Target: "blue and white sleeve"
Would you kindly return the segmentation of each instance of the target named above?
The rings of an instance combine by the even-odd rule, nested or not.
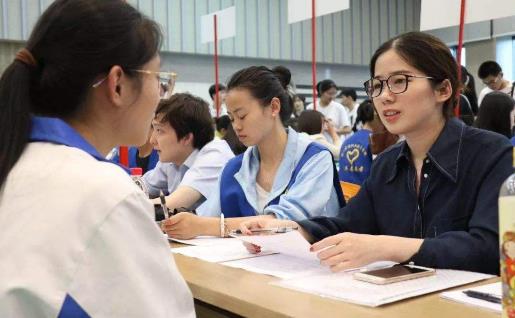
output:
[[[303,220],[310,217],[321,216],[332,216],[337,214],[339,209],[338,199],[333,184],[333,163],[331,155],[329,151],[322,151],[308,160],[302,168],[297,176],[296,180],[286,193],[281,196],[278,204],[267,206],[264,210],[264,214],[273,214],[279,219]]]

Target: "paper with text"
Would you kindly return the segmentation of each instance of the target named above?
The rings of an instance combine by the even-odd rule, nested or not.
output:
[[[310,275],[318,273],[324,273],[329,272],[329,268],[321,266],[318,261],[301,259],[286,255],[280,254],[275,254],[266,256],[232,261],[221,263],[224,265],[232,267],[244,269],[249,271],[273,276],[286,279]]]
[[[191,257],[197,258],[205,261],[217,263],[248,258],[250,258],[273,254],[273,252],[264,251],[259,254],[250,254],[240,241],[234,241],[221,244],[198,246],[193,246],[174,248],[171,249],[173,253],[176,253]]]
[[[502,291],[501,282],[496,282],[498,283],[494,283],[471,288],[461,289],[461,290],[445,292],[440,294],[441,297],[447,299],[459,302],[465,304],[483,308],[494,311],[498,313],[502,313],[502,308],[501,304],[494,303],[483,300],[470,297],[464,294],[463,291],[467,290],[471,290],[490,294],[502,297]]]
[[[310,243],[297,231],[291,231],[286,233],[267,235],[260,235],[238,236],[239,240],[254,244],[260,246],[262,249],[279,253],[310,261],[319,261],[315,253],[310,251]]]
[[[168,237],[168,240],[184,244],[198,246],[206,246],[218,244],[224,244],[232,241],[233,242],[238,242],[241,244],[237,239],[233,238],[223,238],[215,236],[198,236],[198,237],[191,239],[184,240],[180,239],[172,238]]]
[[[436,274],[431,276],[383,285],[378,285],[357,280],[352,277],[352,273],[335,273],[320,274],[274,282],[272,284],[321,296],[345,301],[362,305],[374,307],[408,298],[433,292],[493,277],[492,275],[471,272],[451,270],[436,270]]]

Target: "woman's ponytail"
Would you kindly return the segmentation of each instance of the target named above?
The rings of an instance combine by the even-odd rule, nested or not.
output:
[[[4,72],[0,80],[0,187],[4,184],[9,173],[20,157],[28,141],[30,126],[31,101],[30,96],[31,74],[34,66],[28,65],[16,59]]]

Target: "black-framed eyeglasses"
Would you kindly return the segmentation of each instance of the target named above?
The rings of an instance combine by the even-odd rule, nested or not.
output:
[[[381,80],[376,78],[372,78],[365,82],[364,83],[364,87],[367,94],[370,98],[374,98],[379,96],[382,93],[385,82],[390,91],[395,94],[400,94],[405,92],[408,88],[409,78],[421,78],[426,79],[435,80],[435,78],[427,76],[419,76],[403,74],[395,74],[390,76],[386,80]]]

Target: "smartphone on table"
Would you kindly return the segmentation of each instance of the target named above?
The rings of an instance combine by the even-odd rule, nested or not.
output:
[[[423,277],[430,276],[435,274],[435,269],[412,265],[407,265],[397,264],[391,267],[367,271],[359,272],[353,274],[353,278],[364,281],[376,284],[386,284],[408,280]]]

